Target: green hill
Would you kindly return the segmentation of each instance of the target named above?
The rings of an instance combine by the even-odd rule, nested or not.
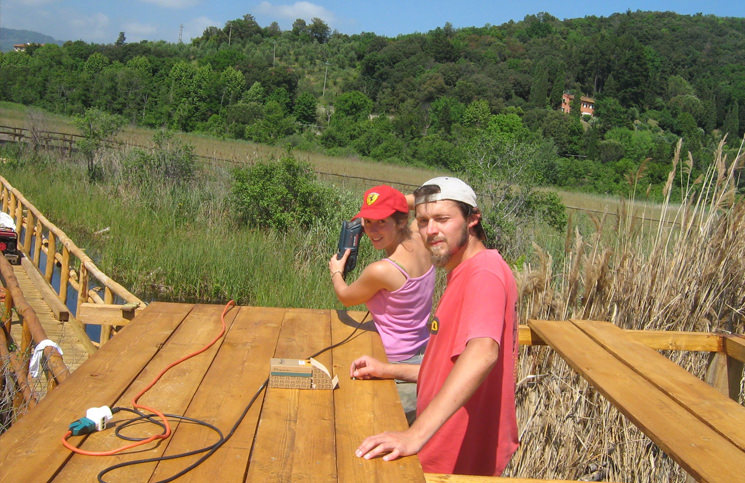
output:
[[[53,44],[62,45],[63,42],[55,39],[53,37],[36,32],[27,30],[23,30],[4,28],[0,28],[0,51],[5,52],[12,51],[15,44],[33,43],[44,44]]]
[[[714,149],[726,136],[725,152],[735,154],[745,127],[745,19],[657,12],[627,12],[608,16],[560,20],[547,13],[529,15],[519,22],[455,29],[450,23],[425,33],[413,33],[390,38],[370,33],[347,35],[334,32],[320,20],[294,22],[292,30],[260,26],[250,14],[207,29],[189,43],[154,42],[95,44],[76,41],[1,54],[0,100],[38,106],[63,114],[81,114],[91,107],[119,115],[136,125],[202,133],[333,155],[356,156],[397,164],[420,165],[462,173],[475,163],[524,175],[521,181],[601,193],[640,194],[661,200],[676,143],[681,138],[683,158],[691,153],[692,180],[711,165]],[[573,116],[558,111],[564,93],[574,94]],[[589,97],[595,105],[592,116],[580,116],[580,100]]]

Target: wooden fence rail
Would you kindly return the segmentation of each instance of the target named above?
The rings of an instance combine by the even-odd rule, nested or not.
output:
[[[0,175],[0,198],[2,209],[12,217],[16,225],[19,238],[19,247],[28,258],[28,262],[43,278],[56,295],[56,300],[47,300],[52,310],[61,322],[68,319],[68,288],[72,288],[78,296],[69,321],[83,343],[90,348],[103,343],[110,338],[116,327],[125,326],[134,316],[135,312],[144,308],[145,303],[102,272],[84,251],[75,245],[61,230],[48,220],[4,178]],[[85,332],[83,323],[96,324],[102,319],[100,341],[91,341]],[[51,282],[58,266],[59,279],[56,288]],[[42,253],[46,261],[41,267]],[[119,317],[111,316],[118,311]]]

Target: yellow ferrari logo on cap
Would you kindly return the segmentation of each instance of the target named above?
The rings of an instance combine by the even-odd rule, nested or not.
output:
[[[367,205],[371,205],[379,198],[379,194],[374,192],[370,193],[369,193],[366,200]]]

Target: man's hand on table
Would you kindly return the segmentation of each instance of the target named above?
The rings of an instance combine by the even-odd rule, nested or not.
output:
[[[391,461],[401,457],[413,455],[419,452],[425,441],[413,434],[412,429],[402,432],[387,432],[372,436],[365,439],[355,452],[355,456],[367,459],[375,458],[382,455],[384,461]]]

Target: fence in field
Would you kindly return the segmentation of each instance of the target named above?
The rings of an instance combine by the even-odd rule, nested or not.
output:
[[[76,150],[76,143],[85,138],[81,135],[69,133],[64,133],[0,125],[0,143],[6,142],[25,143],[33,146],[37,149],[53,149],[68,154]],[[405,191],[413,191],[418,185],[393,180],[358,176],[320,171],[316,171],[317,176],[336,181],[344,185],[350,184],[354,186],[369,186],[379,184],[388,184]],[[235,167],[243,165],[245,161],[207,156],[197,154],[196,156],[202,163],[217,166],[231,166]],[[565,209],[592,214],[618,216],[618,214],[607,210],[599,210],[590,208],[565,205]],[[128,142],[114,141],[107,141],[108,147],[127,147],[145,149],[151,149],[151,146],[144,146]],[[636,215],[631,216],[641,221],[660,222],[660,219]],[[666,223],[676,224],[674,221],[665,220]]]

